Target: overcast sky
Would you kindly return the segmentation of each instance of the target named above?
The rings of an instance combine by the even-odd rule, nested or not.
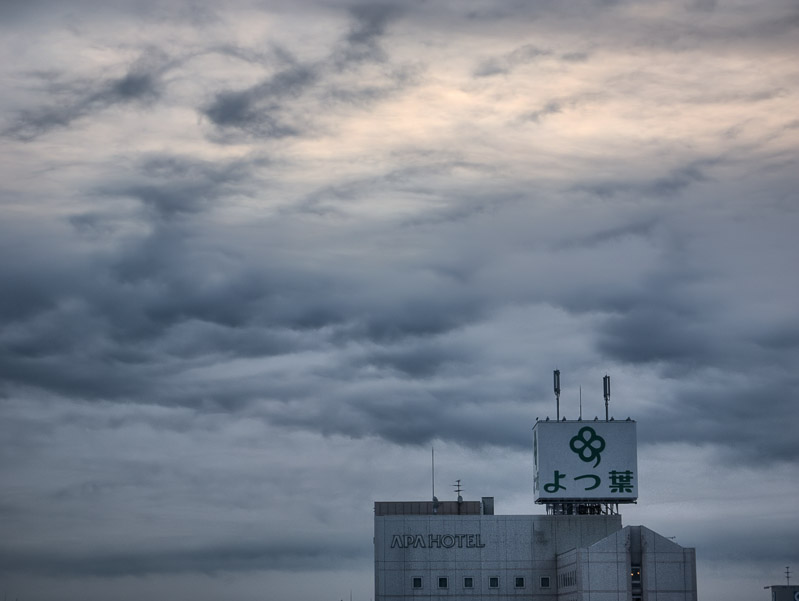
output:
[[[612,376],[611,416],[638,420],[640,504],[622,511],[624,524],[643,524],[696,550],[701,600],[769,601],[766,585],[783,583],[786,564],[799,573],[799,405],[799,193],[799,7],[795,1],[428,1],[354,4],[338,1],[3,0],[0,4],[0,283],[0,594],[21,600],[308,600],[369,599],[373,594],[372,502],[430,498],[430,448],[435,444],[438,497],[455,499],[450,484],[461,478],[465,499],[495,496],[497,513],[544,513],[532,500],[531,429],[536,417],[555,416],[551,370],[562,370],[561,416],[577,418],[580,387],[585,417],[603,414],[602,375]]]

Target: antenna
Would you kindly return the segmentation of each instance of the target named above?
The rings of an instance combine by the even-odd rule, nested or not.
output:
[[[603,384],[605,404],[606,414],[606,421],[608,421],[608,407],[610,395],[610,379],[609,375],[605,375],[603,379]]]
[[[432,513],[437,515],[439,504],[438,500],[435,495],[435,469],[434,452],[434,448],[435,447],[431,446],[431,454],[432,480],[431,478],[432,486]]]
[[[555,369],[553,375],[554,391],[556,398],[556,420],[559,421],[559,408],[560,386],[560,370]]]
[[[458,496],[458,503],[462,502],[462,497],[460,493],[464,490],[461,487],[461,480],[457,478],[456,483],[457,484],[453,484],[453,485]]]
[[[579,388],[579,420],[583,419],[582,418],[582,409],[581,390],[581,385]]]
[[[787,585],[790,586],[790,567],[788,566],[786,566],[786,572],[785,570],[786,575]]]
[[[461,510],[463,501],[461,494],[462,490],[460,483],[462,482],[459,478],[454,486],[457,494],[457,510],[459,515],[461,514]]]

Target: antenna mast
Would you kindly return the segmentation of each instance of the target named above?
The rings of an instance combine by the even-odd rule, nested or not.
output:
[[[458,497],[458,503],[462,502],[462,498],[461,493],[463,490],[461,487],[461,479],[457,479],[456,482],[453,486]]]
[[[553,377],[554,387],[554,391],[556,398],[556,420],[559,421],[559,408],[560,386],[560,370],[554,370]]]
[[[439,506],[439,502],[435,495],[435,470],[434,451],[434,447],[431,446],[431,460],[432,476],[431,480],[433,497],[432,495],[432,513],[437,515]]]
[[[435,501],[435,466],[434,451],[434,447],[431,447],[431,463],[432,473],[431,477],[432,489],[432,496]]]
[[[609,419],[609,413],[608,409],[610,394],[610,379],[609,375],[605,375],[603,379],[604,397],[605,401],[606,417],[606,421],[610,420]]]

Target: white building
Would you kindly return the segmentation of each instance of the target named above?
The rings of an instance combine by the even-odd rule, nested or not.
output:
[[[452,599],[474,600],[609,601],[697,601],[695,551],[679,545],[642,526],[622,527],[621,515],[485,515],[473,509],[481,503],[463,502],[460,516],[452,507],[458,503],[441,503],[437,514],[432,513],[432,502],[375,503],[375,601],[390,601]]]
[[[535,501],[546,505],[548,515],[494,515],[492,497],[484,497],[482,502],[375,502],[375,601],[493,600],[580,601],[697,601],[695,549],[685,548],[643,526],[622,526],[617,503],[633,502],[637,497],[637,462],[635,454],[635,422],[551,422],[535,430]]]
[[[799,601],[799,585],[793,585],[787,584],[785,585],[774,585],[766,587],[764,588],[771,589],[771,601]]]

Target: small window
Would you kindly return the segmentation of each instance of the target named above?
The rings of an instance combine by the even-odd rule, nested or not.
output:
[[[489,588],[499,588],[499,577],[489,577]]]
[[[516,577],[515,580],[515,587],[518,588],[524,588],[525,586],[525,579],[522,577]]]
[[[473,578],[471,577],[464,577],[463,583],[463,587],[466,588],[470,589],[474,587]]]
[[[413,577],[412,581],[412,585],[414,589],[421,589],[422,587],[422,578],[420,577]]]
[[[543,588],[550,588],[550,578],[546,576],[542,576],[540,579],[540,587]]]
[[[438,580],[438,588],[443,589],[447,589],[448,587],[448,578],[446,577],[439,577]]]
[[[641,568],[636,566],[631,567],[631,582],[634,584],[640,584],[642,580],[641,579]]]

